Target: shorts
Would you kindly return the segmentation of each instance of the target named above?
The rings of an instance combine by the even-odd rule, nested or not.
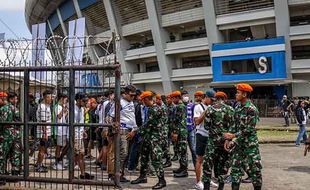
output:
[[[96,134],[96,139],[98,142],[98,146],[100,150],[103,146],[108,146],[108,142],[107,138],[102,137],[102,133],[103,129],[101,128],[100,127]]]
[[[88,134],[87,138],[88,140],[92,140],[95,141],[96,139],[96,131],[95,133],[96,127],[92,127],[92,125],[88,130]]]
[[[52,141],[51,135],[50,137],[49,135],[47,140],[42,138],[39,139],[40,142],[40,146],[45,146],[43,147],[48,148],[50,145]]]
[[[75,139],[74,142],[74,151],[76,155],[79,154],[84,154],[84,146],[83,139]]]
[[[60,146],[64,147],[67,143],[68,141],[67,135],[57,135],[57,145]]]
[[[201,134],[197,133],[196,136],[196,155],[199,156],[204,156],[206,148],[208,143],[207,140],[208,142],[208,137],[202,136]]]

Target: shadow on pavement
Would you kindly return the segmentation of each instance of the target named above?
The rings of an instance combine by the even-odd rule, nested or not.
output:
[[[310,167],[308,166],[292,166],[294,167],[290,167],[287,169],[283,169],[286,171],[292,171],[306,173],[310,174]]]

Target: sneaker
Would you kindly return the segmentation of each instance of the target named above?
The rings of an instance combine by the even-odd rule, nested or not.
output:
[[[87,179],[91,180],[94,179],[94,176],[89,174],[90,173],[86,173],[86,171],[84,175],[80,175],[80,179]]]
[[[2,180],[0,180],[0,186],[2,186],[6,185],[6,182]]]
[[[225,183],[229,184],[233,181],[232,180],[230,175],[225,178]]]
[[[127,179],[123,176],[120,177],[120,182],[123,183],[127,183],[131,181]]]
[[[194,188],[198,190],[203,190],[204,186],[202,182],[200,181],[197,183],[196,184]]]
[[[46,157],[44,158],[49,159],[55,159],[55,157],[50,154],[46,154]]]
[[[61,163],[54,163],[52,167],[54,170],[64,170],[65,169]]]
[[[94,157],[90,155],[91,156],[85,156],[85,159],[88,160],[94,160],[96,158]]]
[[[46,168],[43,166],[38,166],[36,167],[35,168],[35,172],[42,173],[47,173],[48,172],[47,168]]]
[[[80,170],[79,166],[77,165],[75,165],[74,169],[76,170]]]
[[[216,188],[218,188],[218,184],[211,180],[211,184],[210,182],[211,187]]]

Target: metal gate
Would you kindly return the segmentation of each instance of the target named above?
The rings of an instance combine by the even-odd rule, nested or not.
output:
[[[101,189],[105,186],[120,186],[119,182],[120,170],[118,125],[120,117],[120,65],[116,62],[115,43],[114,34],[112,38],[104,39],[96,39],[92,37],[87,37],[85,45],[86,52],[81,62],[71,61],[64,61],[70,50],[66,45],[69,39],[55,36],[45,39],[37,39],[45,41],[47,49],[45,53],[48,58],[42,62],[35,60],[29,61],[29,54],[33,53],[33,40],[0,41],[0,90],[3,95],[0,99],[12,104],[14,110],[13,119],[8,119],[0,116],[0,144],[3,154],[0,158],[3,166],[3,171],[0,170],[0,180],[8,181],[4,188],[14,189],[18,188],[51,189],[74,189],[82,187],[88,189]],[[114,121],[108,124],[99,123],[98,116],[105,92],[113,90],[115,94],[114,103],[115,108]],[[104,156],[100,155],[102,151],[97,149],[102,140],[114,145],[114,166],[108,165],[114,170],[108,174],[109,168],[105,169]],[[101,58],[97,56],[98,46],[89,42],[95,40],[101,40]],[[18,103],[14,105],[13,94],[17,93]],[[110,137],[102,137],[106,129]]]

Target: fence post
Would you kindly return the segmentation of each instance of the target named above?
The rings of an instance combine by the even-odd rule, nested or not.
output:
[[[24,72],[23,87],[23,92],[25,93],[20,95],[23,96],[24,96],[24,103],[23,101],[24,107],[23,114],[24,126],[24,130],[23,132],[24,136],[23,140],[24,148],[24,179],[27,179],[29,176],[29,127],[28,122],[29,118],[28,114],[29,110],[29,70],[25,70]]]
[[[74,145],[74,121],[75,103],[75,98],[74,100],[75,94],[75,71],[71,68],[69,71],[69,151],[68,149],[69,157],[69,180],[71,183],[74,178],[74,153],[73,149]]]
[[[119,124],[120,124],[120,89],[121,77],[121,73],[120,66],[118,66],[115,70],[115,122]],[[120,164],[121,166],[120,159],[120,134],[118,129],[117,132],[115,135],[114,141],[115,153],[115,164],[115,180],[114,178],[115,185],[116,187],[120,187]],[[114,52],[114,64],[117,64],[116,53],[116,36],[114,32],[112,34],[113,38]],[[116,126],[119,127],[121,126]]]

